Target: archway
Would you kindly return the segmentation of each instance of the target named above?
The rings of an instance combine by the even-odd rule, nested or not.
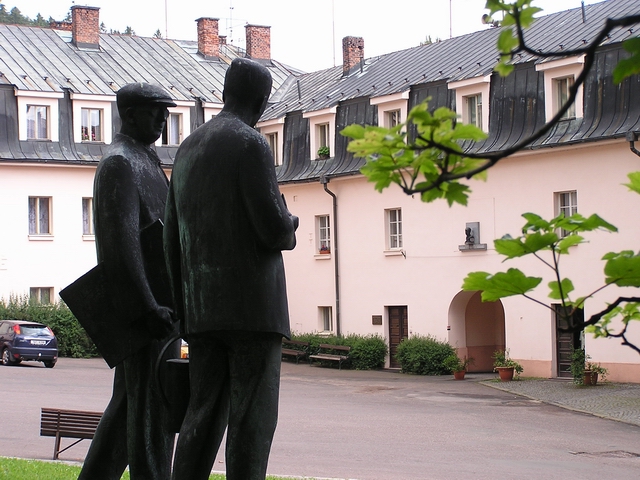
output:
[[[449,343],[456,348],[460,357],[474,358],[474,362],[469,366],[468,371],[473,372],[485,372],[493,370],[493,363],[492,354],[497,350],[505,349],[505,324],[504,309],[501,301],[491,302],[481,302],[481,292],[460,292],[453,299],[450,305],[448,316]]]

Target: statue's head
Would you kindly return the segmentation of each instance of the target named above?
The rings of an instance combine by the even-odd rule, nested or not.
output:
[[[152,144],[159,138],[163,131],[168,113],[168,107],[175,107],[176,105],[164,89],[155,85],[140,82],[126,85],[119,90],[116,95],[116,101],[119,114],[122,120],[122,132],[136,139],[145,144]]]
[[[231,63],[226,73],[224,86],[223,97],[225,104],[233,104],[235,108],[240,108],[248,110],[253,114],[254,119],[252,126],[256,123],[264,111],[271,91],[272,81],[271,75],[266,67],[259,63],[245,58],[236,58]]]

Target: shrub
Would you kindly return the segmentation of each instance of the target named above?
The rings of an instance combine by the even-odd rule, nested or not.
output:
[[[438,375],[447,374],[451,371],[444,364],[446,358],[452,355],[456,355],[456,351],[452,346],[445,342],[440,341],[431,336],[415,336],[404,340],[398,345],[396,359],[400,363],[402,372],[424,375]]]
[[[369,335],[365,336],[353,334],[344,337],[328,336],[322,336],[316,333],[308,333],[302,334],[292,333],[292,340],[309,342],[309,354],[312,355],[318,352],[320,344],[341,345],[350,346],[350,362],[345,365],[358,370],[367,370],[376,369],[384,367],[385,358],[387,353],[387,346],[385,340],[381,337],[377,335]]]
[[[52,329],[58,340],[59,356],[78,358],[84,358],[98,356],[97,349],[68,307],[62,302],[54,304],[39,304],[30,302],[27,296],[21,297],[11,297],[8,302],[0,301],[0,319],[13,319],[31,321],[45,324]]]

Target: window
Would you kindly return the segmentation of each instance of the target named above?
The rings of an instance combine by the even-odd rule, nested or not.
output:
[[[398,110],[392,110],[384,112],[385,116],[385,128],[391,128],[397,126],[401,121],[401,112],[398,108]]]
[[[335,115],[337,107],[332,108],[303,113],[303,118],[309,118],[310,146],[310,156],[311,160],[320,158],[320,154],[326,154],[328,149],[328,156],[333,155],[334,149]],[[318,152],[321,147],[323,151]]]
[[[82,209],[83,231],[83,235],[94,235],[93,210],[93,198],[82,198]]]
[[[327,254],[331,252],[330,227],[330,219],[329,215],[316,216],[317,234],[317,249],[318,253],[323,254]]]
[[[53,287],[30,287],[30,302],[32,303],[47,304],[51,304],[51,299],[53,296]]]
[[[270,120],[264,122],[260,122],[257,126],[260,132],[266,139],[271,149],[273,156],[275,165],[278,166],[283,164],[283,154],[284,148],[283,144],[284,132],[284,117]]]
[[[81,141],[98,142],[103,142],[103,110],[96,108],[81,108]]]
[[[401,249],[403,247],[402,230],[402,214],[401,209],[390,209],[386,210],[387,228],[387,250]]]
[[[565,192],[559,192],[555,194],[556,198],[556,209],[557,215],[564,215],[564,217],[568,217],[576,213],[577,213],[577,191],[569,191]],[[559,235],[563,237],[567,236],[570,232],[566,230],[562,229]]]
[[[29,235],[51,235],[51,214],[50,210],[51,204],[51,197],[29,197],[29,201],[28,205],[29,211]]]
[[[377,106],[378,112],[378,121],[379,125],[388,128],[392,128],[403,122],[407,115],[407,108],[409,93],[408,91],[401,92],[394,94],[371,98],[370,101],[371,105]]]
[[[45,140],[49,139],[49,110],[48,106],[38,105],[27,105],[27,139],[32,140]]]
[[[463,122],[474,125],[481,129],[483,128],[482,115],[482,94],[478,94],[474,95],[463,97],[465,101],[466,105],[466,122],[463,118]]]
[[[574,84],[575,79],[579,76],[583,68],[584,62],[584,56],[569,57],[557,60],[543,60],[535,66],[536,71],[542,71],[544,75],[545,107],[546,122],[556,115],[569,96],[569,91]],[[584,103],[582,86],[578,89],[575,102],[562,117],[564,119],[581,118],[583,114]]]
[[[270,147],[273,155],[275,165],[277,166],[282,164],[281,157],[279,153],[278,144],[278,132],[269,133],[264,134]]]
[[[167,119],[165,127],[162,134],[162,145],[179,145],[182,140],[182,114],[178,113],[170,113]]]
[[[322,306],[324,307],[318,307],[319,317],[319,328],[320,332],[324,332],[329,333],[333,331],[332,311],[332,307]]]
[[[571,77],[557,78],[553,79],[553,87],[554,91],[553,93],[555,101],[553,107],[554,112],[558,112],[568,99],[570,94],[570,90],[574,83],[574,76],[569,76]],[[566,111],[562,117],[562,119],[575,118],[576,114],[575,104],[572,104],[570,108]]]

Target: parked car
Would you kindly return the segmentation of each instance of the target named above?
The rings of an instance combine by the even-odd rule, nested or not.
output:
[[[54,368],[58,358],[58,342],[52,330],[47,326],[39,323],[15,320],[0,320],[0,348],[2,364],[6,366],[18,364],[24,360],[42,361],[46,368]]]

